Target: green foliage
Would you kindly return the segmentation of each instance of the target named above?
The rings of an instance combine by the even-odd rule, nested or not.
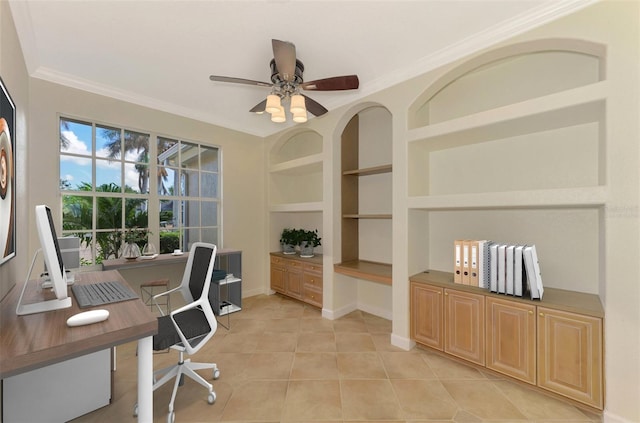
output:
[[[94,240],[91,235],[93,224],[93,200],[92,196],[74,195],[63,195],[63,231],[74,231],[74,235],[79,237],[83,246],[90,247],[94,241],[96,245],[96,253],[95,264],[99,264],[104,260],[111,258],[118,257],[122,242],[127,236],[121,232],[122,222],[122,197],[96,197],[96,226],[97,232]],[[125,203],[126,214],[124,217],[125,227],[130,228],[127,232],[135,231],[145,233],[136,233],[134,241],[142,248],[147,239],[148,229],[141,229],[147,227],[148,215],[146,211],[140,211],[141,206],[147,200],[126,198]],[[110,182],[96,187],[96,192],[121,193],[121,187]],[[76,187],[79,192],[92,192],[92,187],[90,183],[83,182]],[[135,192],[129,187],[125,187],[125,192]]]
[[[318,234],[318,230],[317,229],[313,230],[314,231],[301,229],[300,228],[298,236],[299,242],[301,242],[305,241],[312,244],[315,248],[316,247],[321,245],[321,239]]]
[[[315,247],[321,245],[321,239],[318,235],[318,230],[311,230],[299,229],[285,228],[282,232],[280,240],[280,244],[290,244],[295,246],[300,245],[300,243],[304,241],[309,242]]]
[[[286,244],[293,245],[295,246],[299,244],[299,234],[300,230],[296,229],[288,228],[284,228],[281,234],[280,243],[282,244]]]
[[[180,233],[171,231],[167,231],[165,232],[160,232],[160,254],[167,253],[172,253],[176,249],[180,249]]]

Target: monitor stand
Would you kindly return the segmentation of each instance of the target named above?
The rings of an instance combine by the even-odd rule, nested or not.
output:
[[[34,255],[24,284],[18,302],[16,309],[16,315],[25,315],[38,313],[71,307],[72,303],[71,297],[69,295],[64,299],[60,300],[56,298],[28,304],[22,304],[22,300],[33,269],[36,258],[41,251],[39,248]]]

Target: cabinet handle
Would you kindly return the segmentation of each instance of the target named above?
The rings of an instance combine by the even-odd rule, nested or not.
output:
[[[540,312],[539,315],[540,317],[544,317],[544,313]]]
[[[533,314],[533,311],[529,310],[528,314],[529,312],[529,314]]]
[[[441,295],[443,293],[439,291],[438,294],[439,295]]]
[[[445,292],[445,296],[448,296],[449,295],[448,292]]]

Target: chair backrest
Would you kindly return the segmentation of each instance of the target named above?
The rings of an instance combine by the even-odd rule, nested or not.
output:
[[[191,246],[181,285],[179,289],[188,305],[190,304],[200,309],[204,314],[210,330],[205,334],[189,341],[181,334],[182,345],[186,352],[191,355],[198,351],[214,334],[217,328],[217,321],[213,312],[209,294],[217,249],[216,245],[208,243],[196,242]]]
[[[180,290],[186,302],[191,303],[202,297],[202,295],[208,296],[209,289],[214,266],[215,258],[217,247],[213,244],[200,242],[196,242],[191,247],[180,288]]]

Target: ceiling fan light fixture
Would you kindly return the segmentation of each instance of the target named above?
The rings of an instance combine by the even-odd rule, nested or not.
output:
[[[302,112],[294,112],[293,115],[293,121],[297,123],[302,123],[307,122],[307,115],[306,110]]]
[[[300,114],[304,113],[306,117],[305,97],[299,94],[295,94],[290,97],[291,99],[290,112],[295,115],[296,114]]]
[[[271,94],[267,96],[267,101],[265,109],[268,113],[274,114],[279,112],[282,108],[280,98],[277,94]]]
[[[271,120],[276,123],[282,123],[286,121],[286,117],[284,109],[281,105],[277,112],[272,113]]]

